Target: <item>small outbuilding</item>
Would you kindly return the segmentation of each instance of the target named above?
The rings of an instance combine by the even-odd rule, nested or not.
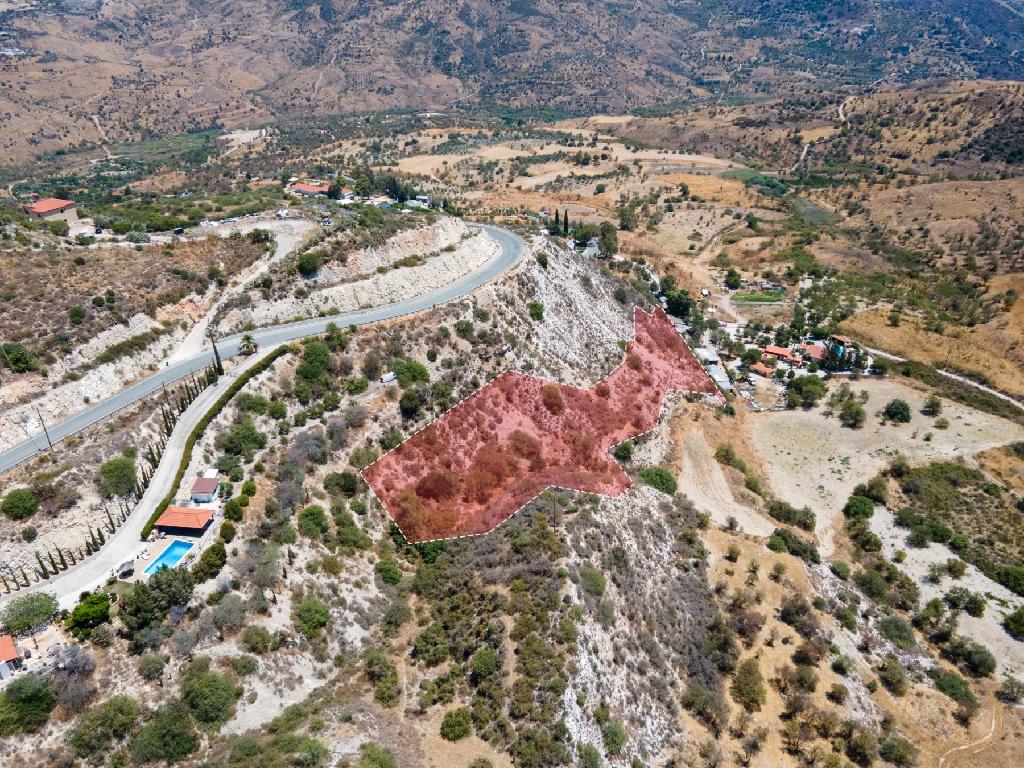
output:
[[[199,536],[210,526],[215,512],[211,509],[195,508],[168,507],[155,523],[155,528],[168,535]]]
[[[208,503],[213,501],[216,497],[219,487],[219,477],[204,477],[195,478],[191,491],[191,498],[194,503]]]

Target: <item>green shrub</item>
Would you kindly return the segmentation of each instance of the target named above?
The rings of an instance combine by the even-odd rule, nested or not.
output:
[[[750,658],[743,662],[737,667],[735,675],[730,687],[730,692],[734,700],[748,712],[758,712],[767,700],[767,693],[757,658]]]
[[[830,564],[830,568],[833,574],[837,576],[840,579],[845,581],[849,578],[851,571],[850,567],[847,563],[840,561],[836,561]]]
[[[394,586],[400,583],[402,577],[402,573],[397,562],[394,558],[381,558],[375,565],[374,571],[377,576],[386,584]]]
[[[151,681],[159,679],[163,675],[163,671],[169,659],[167,655],[156,653],[147,653],[140,657],[137,665],[137,669],[141,677]]]
[[[304,508],[298,515],[298,530],[304,536],[311,539],[322,539],[329,531],[329,526],[325,510],[320,505],[311,505]]]
[[[0,510],[8,518],[14,520],[22,520],[33,516],[38,510],[38,498],[32,490],[27,488],[15,488],[7,493],[3,500]]]
[[[864,519],[872,517],[874,513],[875,505],[874,500],[865,496],[857,495],[852,495],[848,500],[843,511],[847,518]]]
[[[371,743],[367,743],[360,746],[360,756],[355,768],[396,768],[396,761],[393,753],[389,750],[383,748]]]
[[[126,738],[137,723],[140,713],[139,705],[129,697],[122,695],[115,695],[99,706],[82,716],[68,737],[68,743],[76,757],[98,762],[101,757],[107,753],[114,740],[120,740]]]
[[[888,402],[883,411],[883,415],[890,421],[901,423],[908,423],[911,419],[911,410],[906,401],[899,399],[895,399]]]
[[[603,596],[606,586],[605,576],[599,571],[593,568],[586,567],[580,570],[580,581],[583,588],[588,594],[598,597]]]
[[[906,673],[902,665],[896,657],[890,653],[882,662],[878,671],[878,676],[882,683],[889,692],[896,696],[902,696],[908,691],[908,685]]]
[[[612,756],[616,756],[620,754],[628,741],[628,735],[625,728],[621,722],[615,719],[606,721],[601,727],[602,741],[604,745],[606,753]]]
[[[239,676],[246,676],[255,672],[258,668],[258,662],[255,657],[248,655],[240,655],[232,658],[230,662],[232,670]]]
[[[90,594],[81,599],[69,616],[67,624],[69,630],[77,639],[88,639],[93,629],[100,624],[108,622],[110,618],[110,596],[104,592],[97,594]]]
[[[669,495],[675,494],[677,490],[677,484],[675,478],[665,469],[661,467],[642,467],[638,470],[638,474],[644,482],[657,490]]]
[[[977,700],[964,679],[957,673],[940,669],[936,667],[928,671],[929,676],[933,680],[938,690],[959,704],[971,706],[977,705]]]
[[[910,766],[915,765],[918,754],[917,748],[910,742],[902,737],[890,736],[883,739],[879,744],[879,756],[886,761],[897,766]]]
[[[138,764],[165,761],[171,764],[183,759],[194,752],[199,747],[199,742],[190,712],[182,701],[173,700],[158,709],[151,720],[131,737],[130,748],[133,761]]]
[[[56,697],[53,686],[49,679],[38,674],[29,672],[17,677],[0,693],[0,737],[7,737],[20,732],[34,732],[39,730],[47,721],[56,703]]]
[[[261,655],[272,649],[272,638],[268,630],[262,626],[254,625],[249,625],[243,631],[241,637],[241,643],[243,648],[249,652],[254,654]]]
[[[308,596],[294,606],[292,612],[292,620],[298,630],[308,637],[312,637],[318,634],[320,630],[328,624],[330,617],[329,609],[323,602],[314,596]]]
[[[453,742],[469,736],[472,730],[472,711],[467,707],[460,707],[448,711],[443,718],[440,728],[440,734],[445,740]]]
[[[893,615],[884,617],[879,623],[879,629],[880,633],[897,647],[904,650],[907,650],[915,645],[915,639],[913,629],[910,624],[897,616]]]
[[[808,506],[798,509],[781,500],[772,500],[768,505],[767,510],[770,516],[779,521],[787,524],[794,525],[806,531],[813,531],[816,523],[816,516]]]

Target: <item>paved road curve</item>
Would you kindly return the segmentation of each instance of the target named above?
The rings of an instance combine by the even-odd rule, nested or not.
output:
[[[317,318],[251,331],[260,347],[265,348],[324,332],[328,324],[332,322],[343,328],[353,325],[365,325],[416,313],[458,299],[502,274],[525,253],[525,246],[521,239],[504,229],[478,224],[501,246],[500,254],[478,270],[438,289],[405,301],[333,316]],[[126,388],[119,393],[55,425],[48,425],[50,439],[56,442],[80,431],[152,393],[161,387],[208,366],[212,360],[212,353],[207,347],[204,352],[168,365],[152,375]],[[0,473],[33,457],[48,446],[41,432],[0,454]],[[239,348],[240,334],[218,340],[218,351],[223,359],[237,355]]]

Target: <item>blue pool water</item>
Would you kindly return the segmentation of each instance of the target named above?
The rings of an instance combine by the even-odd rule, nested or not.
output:
[[[162,568],[171,568],[175,566],[193,546],[193,544],[185,541],[175,540],[167,547],[157,560],[156,560],[145,569],[145,573],[148,575]]]

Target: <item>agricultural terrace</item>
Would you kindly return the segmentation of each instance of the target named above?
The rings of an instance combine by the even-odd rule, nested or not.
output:
[[[631,480],[608,453],[613,446],[656,427],[665,397],[671,390],[717,394],[715,386],[662,310],[649,314],[637,309],[634,313],[635,340],[628,343],[624,362],[593,388],[583,389],[513,372],[505,372],[363,471],[363,475],[409,541],[417,542],[489,532],[550,485],[616,497],[630,486]]]

